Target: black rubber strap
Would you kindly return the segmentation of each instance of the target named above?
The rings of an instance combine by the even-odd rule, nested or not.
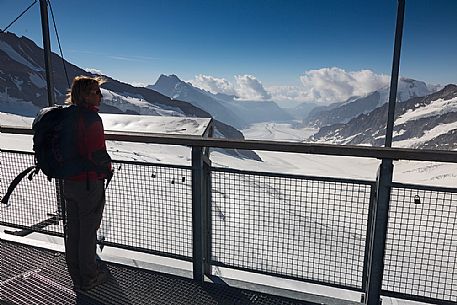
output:
[[[9,186],[7,191],[3,198],[1,199],[1,203],[8,205],[8,201],[12,193],[21,180],[30,172],[36,168],[36,166],[34,165],[29,167],[15,177],[15,178],[11,183]]]

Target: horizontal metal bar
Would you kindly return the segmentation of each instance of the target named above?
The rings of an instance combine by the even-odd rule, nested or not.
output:
[[[16,134],[33,135],[34,133],[34,131],[32,129],[28,128],[24,128],[20,127],[10,126],[0,125],[0,133]]]
[[[106,131],[105,136],[106,140],[173,145],[195,146],[208,147],[215,147],[233,149],[256,150],[299,153],[325,155],[361,157],[381,159],[400,160],[426,161],[447,162],[457,163],[457,151],[431,150],[423,150],[400,148],[374,147],[367,146],[339,145],[307,143],[297,143],[278,141],[240,140],[236,140],[216,138],[204,138],[196,136],[176,135],[168,135],[148,133],[125,132],[117,131],[119,132]],[[25,134],[34,134],[31,129],[6,126],[0,126],[0,133]]]
[[[436,186],[423,185],[409,184],[400,183],[396,182],[391,183],[391,187],[398,188],[404,188],[422,190],[439,192],[456,193],[457,193],[457,188],[444,187]]]
[[[211,172],[222,172],[239,174],[246,175],[251,175],[269,177],[282,178],[286,178],[317,181],[345,183],[358,184],[373,186],[377,183],[375,181],[361,180],[342,178],[329,177],[319,176],[311,176],[290,174],[267,172],[251,171],[235,169],[231,168],[211,167]]]
[[[114,159],[112,161],[118,164],[127,164],[132,165],[147,166],[151,167],[152,166],[158,167],[175,168],[181,169],[192,170],[192,169],[191,165],[180,165],[161,163],[153,163],[142,161],[119,160],[118,160]]]
[[[145,134],[125,132],[121,133],[106,133],[106,139],[110,140],[177,145],[227,148],[234,149],[257,150],[285,152],[314,154],[327,155],[344,156],[365,157],[381,159],[387,158],[388,159],[398,160],[402,159],[407,160],[428,161],[451,162],[457,163],[457,152],[452,151],[421,150],[379,147],[355,146],[347,146],[324,144],[297,143],[274,141],[242,140],[236,140],[213,138],[203,138],[195,136],[160,135],[158,134]]]
[[[451,305],[457,305],[457,302],[445,300],[442,298],[439,299],[419,296],[410,294],[394,292],[392,291],[381,290],[381,295],[384,296],[411,301],[416,301],[425,303],[430,304]]]
[[[10,150],[4,149],[0,149],[0,152],[12,153],[26,155],[34,155],[34,153],[32,152],[26,151]]]
[[[138,252],[159,256],[164,257],[181,260],[189,262],[192,262],[192,257],[189,257],[176,254],[172,253],[153,250],[139,247],[129,246],[128,245],[111,242],[104,241],[102,242],[98,241],[97,244],[105,246],[107,246],[119,248],[136,252]]]
[[[272,272],[260,271],[262,270],[248,268],[229,265],[224,263],[212,260],[211,263],[214,267],[215,266],[249,272],[277,277],[280,278],[294,280],[307,283],[316,284],[324,286],[336,288],[359,292],[363,292],[362,288],[342,285],[336,284],[304,278],[296,277]]]

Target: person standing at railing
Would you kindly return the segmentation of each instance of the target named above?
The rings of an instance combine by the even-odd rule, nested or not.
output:
[[[104,180],[112,176],[111,159],[106,150],[103,123],[98,113],[102,97],[100,85],[105,81],[101,78],[97,77],[77,76],[73,81],[72,86],[67,95],[66,103],[78,107],[78,114],[76,118],[76,138],[79,155],[89,161],[88,163],[96,166],[86,166],[80,169],[80,174],[64,179],[64,195],[67,216],[66,227],[66,257],[67,267],[76,289],[89,290],[107,281],[109,272],[97,263],[96,246],[96,233],[100,226],[105,203],[105,195]]]

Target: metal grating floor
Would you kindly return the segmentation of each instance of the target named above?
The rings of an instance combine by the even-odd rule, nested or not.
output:
[[[111,275],[109,282],[86,293],[77,292],[73,290],[70,278],[66,270],[64,255],[60,253],[16,243],[0,240],[0,304],[76,304],[80,305],[101,304],[120,304],[125,305],[142,304],[180,304],[184,305],[193,304],[199,305],[210,304],[238,304],[242,305],[257,304],[273,305],[277,304],[286,305],[309,305],[309,303],[216,284],[206,283],[202,286],[189,279],[161,273],[108,263],[107,266]]]

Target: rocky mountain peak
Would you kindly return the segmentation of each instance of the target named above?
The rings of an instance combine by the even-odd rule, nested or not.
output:
[[[154,85],[154,86],[167,85],[174,85],[177,83],[181,82],[181,81],[176,75],[172,74],[167,76],[168,75],[161,74],[158,79]]]
[[[374,91],[362,97],[355,97],[349,98],[346,102],[319,108],[312,111],[304,121],[307,124],[311,126],[320,127],[329,126],[335,124],[343,124],[348,122],[352,119],[362,114],[367,114],[388,102],[390,91],[390,86],[386,86],[376,91]],[[430,89],[425,82],[403,77],[399,79],[397,94],[397,102],[403,102],[415,97],[422,97],[430,94],[437,88]]]
[[[395,122],[393,139],[395,147],[405,147],[421,149],[456,149],[457,145],[455,123],[457,119],[457,85],[451,84],[446,86],[441,90],[422,97],[413,97],[406,101],[396,104],[395,113]],[[356,144],[383,146],[385,137],[388,105],[384,104],[369,113],[359,115],[344,124],[339,123],[323,127],[309,140],[328,143],[358,145]]]
[[[176,88],[182,81],[175,75],[168,75],[161,74],[157,80],[154,85],[150,85],[146,87],[153,90],[154,90],[163,94],[166,96],[172,97],[174,92]]]

